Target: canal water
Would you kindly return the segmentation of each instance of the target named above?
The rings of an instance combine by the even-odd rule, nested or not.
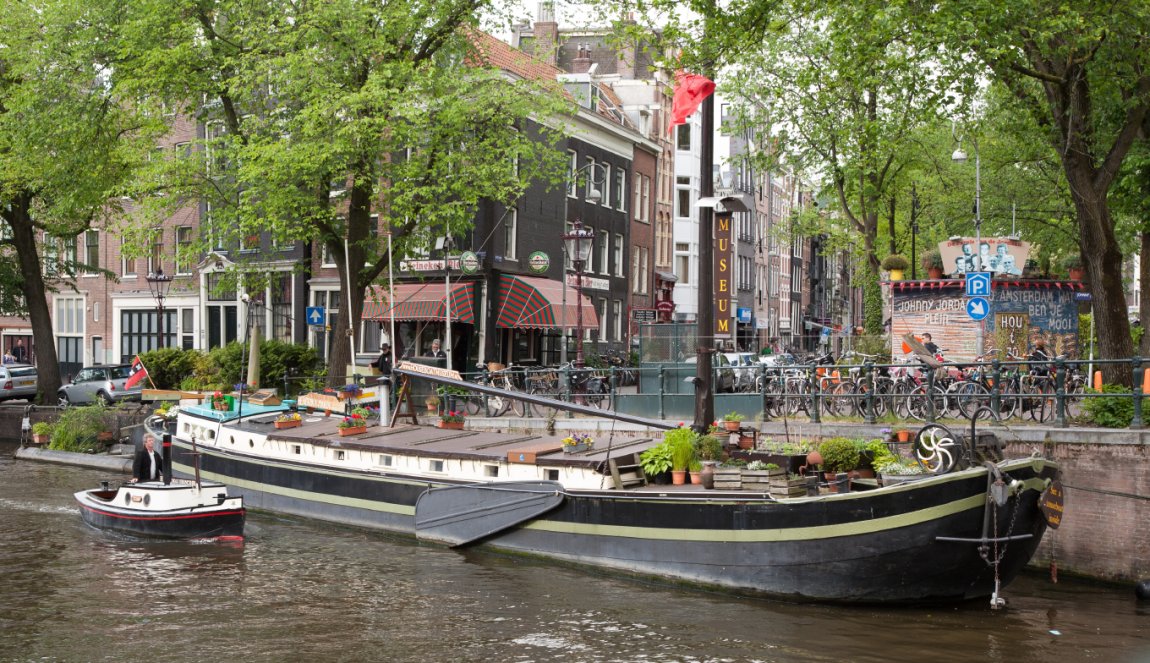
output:
[[[14,460],[12,446],[1,446],[0,461],[0,660],[7,661],[538,661],[857,661],[1150,662],[1150,605],[1137,603],[1132,590],[1067,581],[1054,585],[1041,575],[1026,576],[1007,589],[1009,609],[992,612],[985,601],[931,608],[837,607],[752,599],[612,577],[601,572],[477,551],[458,552],[400,537],[261,513],[249,514],[246,542],[241,545],[142,542],[117,539],[84,526],[71,495],[107,477],[100,471]]]

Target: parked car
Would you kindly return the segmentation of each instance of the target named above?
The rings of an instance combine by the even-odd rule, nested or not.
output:
[[[712,364],[716,378],[713,387],[714,392],[718,393],[725,392],[733,392],[735,385],[735,373],[730,361],[724,353],[718,352],[713,354]],[[685,363],[693,367],[697,362],[697,357],[692,356],[686,359]]]
[[[34,400],[36,396],[38,387],[38,372],[36,366],[25,364],[7,364],[0,366],[0,402],[17,399]]]
[[[140,401],[143,387],[139,385],[132,389],[126,388],[125,384],[131,374],[131,367],[128,363],[121,365],[83,367],[73,378],[71,384],[62,386],[58,392],[60,405],[93,403],[99,398],[108,404],[120,401]]]

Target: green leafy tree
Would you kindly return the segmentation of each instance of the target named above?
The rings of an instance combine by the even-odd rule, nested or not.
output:
[[[1053,5],[1036,0],[1002,3],[985,0],[971,0],[951,3],[925,3],[920,6],[915,25],[945,48],[977,57],[995,79],[1009,90],[1034,126],[1040,128],[1050,149],[1058,156],[1074,204],[1082,258],[1094,291],[1101,355],[1107,358],[1127,357],[1133,353],[1122,276],[1122,250],[1107,197],[1137,136],[1143,131],[1150,106],[1150,5],[1140,2],[1085,2]],[[1129,372],[1106,368],[1108,381],[1129,384]]]
[[[175,12],[168,2],[136,2],[131,9],[132,58],[121,65],[144,91],[197,118],[208,127],[201,148],[157,164],[140,189],[166,193],[145,200],[155,215],[165,213],[194,199],[208,203],[213,211],[197,249],[242,244],[266,231],[276,243],[315,241],[339,268],[343,303],[333,337],[345,339],[349,323],[361,320],[365,289],[385,273],[392,258],[385,235],[390,231],[395,256],[416,255],[432,247],[437,237],[466,235],[481,201],[512,205],[532,181],[559,182],[566,155],[555,148],[554,120],[574,108],[554,84],[509,76],[492,65],[493,39],[475,30],[481,14],[497,8],[497,3],[470,0],[371,2],[343,0],[320,2],[203,0],[183,2]],[[349,345],[335,342],[329,362],[334,367],[348,364]],[[135,244],[144,248],[147,239],[137,236]]]
[[[54,402],[61,382],[48,300],[49,293],[70,287],[79,271],[108,273],[82,264],[74,252],[76,236],[91,228],[104,225],[117,211],[118,195],[162,126],[126,97],[116,69],[121,14],[118,7],[108,4],[49,0],[33,4],[0,0],[0,304],[6,313],[28,316],[33,333],[39,368],[39,402]]]

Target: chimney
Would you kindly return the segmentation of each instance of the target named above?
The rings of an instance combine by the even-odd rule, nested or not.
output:
[[[534,39],[534,56],[554,67],[557,63],[557,54],[559,30],[555,18],[554,3],[549,0],[545,0],[539,3],[538,21],[534,25],[533,35]]]
[[[573,73],[588,73],[591,67],[592,61],[590,55],[590,45],[584,43],[579,45],[577,57],[572,62],[571,68]]]

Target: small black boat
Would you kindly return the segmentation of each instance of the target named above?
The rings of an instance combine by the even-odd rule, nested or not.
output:
[[[225,484],[209,481],[199,482],[175,479],[168,483],[160,481],[125,484],[113,489],[109,482],[103,482],[100,488],[77,492],[74,496],[79,503],[84,521],[96,528],[145,538],[186,539],[242,540],[245,518],[245,510],[242,496],[228,496]]]

